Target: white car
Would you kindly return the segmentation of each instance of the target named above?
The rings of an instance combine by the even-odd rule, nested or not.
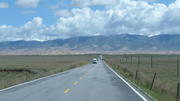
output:
[[[97,64],[97,59],[95,57],[92,61],[93,64]]]

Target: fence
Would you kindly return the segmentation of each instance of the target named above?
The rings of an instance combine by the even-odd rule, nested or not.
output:
[[[154,55],[138,54],[130,55],[126,54],[124,55],[108,55],[104,57],[106,57],[106,61],[117,70],[120,69],[120,71],[128,77],[134,78],[135,82],[136,82],[142,85],[148,89],[153,91],[157,93],[158,95],[156,96],[160,96],[160,100],[162,100],[163,101],[163,96],[165,100],[164,101],[172,100],[179,100],[179,85],[177,87],[177,84],[179,84],[179,59],[180,56],[178,55]]]

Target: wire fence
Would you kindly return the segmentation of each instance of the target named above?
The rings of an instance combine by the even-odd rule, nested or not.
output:
[[[155,55],[137,54],[126,54],[122,55],[107,55],[105,56],[106,60],[112,67],[126,76],[133,79],[135,82],[149,90],[151,91],[149,92],[155,92],[154,95],[154,96],[163,101],[178,100],[179,100],[179,75],[180,77],[179,70],[179,59],[180,55]]]

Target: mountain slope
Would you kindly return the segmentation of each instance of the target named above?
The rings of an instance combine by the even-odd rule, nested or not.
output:
[[[159,35],[150,37],[139,35],[120,34],[122,35],[101,36],[77,37],[66,39],[59,39],[46,41],[42,42],[34,41],[19,41],[5,42],[1,42],[0,45],[0,52],[5,52],[3,53],[10,52],[22,51],[33,52],[37,52],[37,50],[40,52],[44,51],[48,52],[49,51],[71,51],[98,52],[111,51],[109,52],[118,51],[180,51],[180,35]]]

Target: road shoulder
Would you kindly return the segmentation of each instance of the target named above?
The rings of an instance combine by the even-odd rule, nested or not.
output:
[[[103,61],[104,65],[109,69],[117,76],[127,84],[133,91],[145,101],[157,101],[157,100],[148,94],[135,84],[126,78],[124,77],[120,74],[119,74],[112,69],[105,61]]]

